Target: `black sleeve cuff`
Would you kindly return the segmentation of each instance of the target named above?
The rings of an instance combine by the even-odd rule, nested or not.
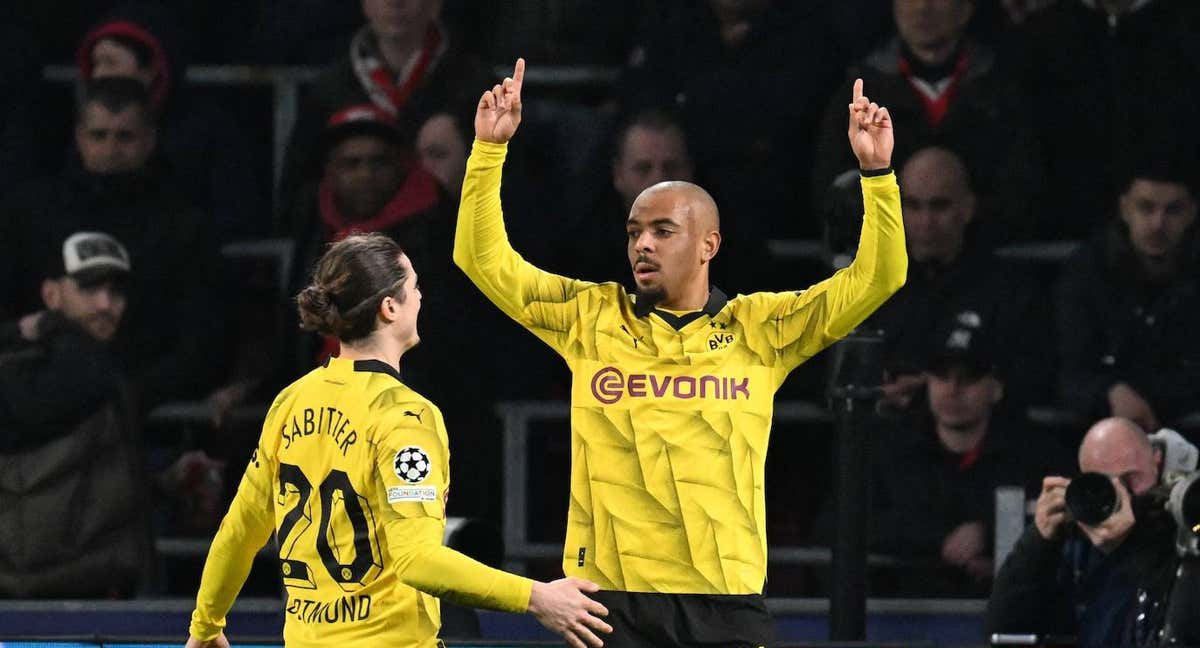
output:
[[[882,169],[866,170],[860,169],[860,173],[862,177],[875,177],[887,175],[892,173],[893,169],[890,166]]]

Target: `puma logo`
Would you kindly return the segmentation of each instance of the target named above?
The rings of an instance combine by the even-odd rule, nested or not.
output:
[[[635,336],[624,324],[620,325],[621,330],[625,332],[632,340],[633,345],[636,350],[638,344],[643,338],[640,336]]]
[[[423,409],[416,413],[407,410],[403,412],[403,416],[409,416],[413,417],[417,419],[419,423],[423,423],[421,418],[421,414],[425,411]]]

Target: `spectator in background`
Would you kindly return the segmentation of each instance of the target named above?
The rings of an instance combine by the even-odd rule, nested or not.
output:
[[[906,411],[925,383],[924,360],[943,341],[935,337],[939,325],[957,313],[970,312],[985,325],[1003,353],[999,359],[1004,373],[1011,377],[1008,387],[1009,402],[1016,407],[1027,405],[1053,388],[1052,368],[1047,361],[1051,315],[1041,310],[1034,278],[1029,272],[994,257],[978,239],[976,226],[977,200],[965,164],[955,153],[943,148],[924,148],[914,153],[901,169],[903,217],[910,262],[906,284],[868,320],[867,326],[885,332],[885,401],[894,409]]]
[[[174,182],[184,191],[188,199],[212,216],[219,241],[264,234],[271,220],[263,210],[268,193],[257,176],[247,142],[234,116],[224,107],[189,90],[185,81],[186,63],[184,59],[182,37],[172,15],[160,6],[143,4],[125,6],[105,18],[85,36],[77,51],[77,62],[82,82],[116,76],[134,78],[147,87],[158,127],[157,150]]]
[[[1135,164],[1117,202],[1118,215],[1064,265],[1057,294],[1059,348],[1061,353],[1060,394],[1064,405],[1086,415],[1110,415],[1128,418],[1149,431],[1196,410],[1200,401],[1200,300],[1200,261],[1195,223],[1197,214],[1196,164],[1171,160],[1167,154]]]
[[[993,567],[994,491],[999,486],[1022,486],[1034,497],[1042,475],[1065,466],[1060,452],[1027,430],[1022,419],[1003,404],[1006,380],[996,369],[1003,350],[974,314],[965,311],[938,328],[939,346],[924,362],[928,398],[922,400],[919,413],[886,427],[873,450],[871,542],[872,549],[908,559],[928,559],[953,569],[923,570],[919,585],[896,595],[985,595],[989,590]]]
[[[153,159],[157,132],[148,94],[140,81],[115,77],[91,81],[78,105],[75,129],[76,157],[61,176],[31,181],[10,194],[0,206],[0,223],[5,232],[0,272],[0,307],[8,317],[19,317],[39,308],[37,268],[71,231],[103,230],[122,239],[139,271],[128,286],[127,324],[114,343],[119,358],[147,409],[170,399],[198,396],[221,368],[218,353],[225,316],[217,299],[218,257],[208,221],[166,181]]]
[[[354,36],[349,45],[349,53],[325,69],[306,95],[289,143],[279,192],[285,201],[297,197],[298,189],[321,174],[320,143],[322,130],[331,116],[352,105],[372,104],[406,127],[422,123],[435,112],[462,110],[474,104],[478,97],[466,89],[480,87],[490,76],[478,62],[463,52],[440,22],[441,0],[416,0],[401,3],[394,0],[361,0],[361,6],[367,22]]]
[[[112,343],[123,326],[131,261],[125,246],[107,234],[78,231],[64,240],[41,265],[45,270],[40,288],[43,310],[0,326],[0,474],[5,475],[0,491],[0,598],[107,598],[131,596],[140,580],[145,577],[151,550],[136,425]]]
[[[974,0],[892,0],[896,36],[849,70],[843,87],[833,92],[819,133],[812,175],[814,198],[822,198],[839,175],[854,168],[854,159],[846,155],[838,137],[845,95],[853,79],[862,77],[867,87],[877,87],[880,100],[895,108],[896,123],[905,124],[896,143],[896,158],[903,161],[925,146],[944,146],[958,152],[976,185],[976,214],[982,223],[996,219],[986,230],[989,247],[1000,241],[1030,237],[1033,232],[1033,199],[1038,195],[1040,154],[1032,136],[1030,104],[1004,72],[991,48],[967,35],[967,26],[976,7]]]
[[[1178,126],[1200,121],[1200,56],[1196,55],[1197,36],[1200,32],[1200,4],[1190,0],[1059,0],[1056,4],[1028,17],[1015,37],[1009,54],[1025,95],[1039,99],[1033,123],[1037,139],[1043,143],[1047,178],[1052,178],[1040,203],[1039,235],[1044,238],[1087,238],[1105,224],[1105,218],[1118,194],[1125,190],[1121,161],[1149,134],[1157,139],[1176,138],[1181,149],[1200,149],[1200,139],[1195,130]],[[1010,135],[1006,133],[993,137],[997,143]],[[1171,110],[1163,110],[1163,100],[1171,102]]]
[[[1166,600],[1176,566],[1174,522],[1161,505],[1150,507],[1150,493],[1160,481],[1163,457],[1137,425],[1126,419],[1110,418],[1095,423],[1081,442],[1078,455],[1079,470],[1109,475],[1120,500],[1112,516],[1092,527],[1073,520],[1065,505],[1065,492],[1071,480],[1052,473],[1043,479],[1033,524],[1029,525],[998,572],[984,620],[985,632],[1075,636],[1079,648],[1156,645],[1166,609]]]
[[[467,129],[468,121],[450,112],[439,112],[426,119],[417,132],[415,145],[420,164],[437,179],[442,188],[450,197],[453,202],[457,202],[461,190],[468,150],[473,137]]]
[[[723,209],[722,244],[734,257],[756,261],[717,268],[715,281],[732,293],[788,285],[786,278],[773,276],[765,266],[765,239],[817,233],[820,222],[807,214],[808,192],[803,179],[808,177],[814,128],[841,69],[822,3],[769,0],[710,0],[706,2],[679,3],[649,28],[642,45],[634,50],[623,86],[623,109],[629,115],[647,108],[667,108],[679,111],[694,162],[697,181],[710,190]],[[840,135],[844,129],[840,123],[832,130]]]
[[[596,282],[613,281],[625,284],[631,282],[628,262],[615,253],[626,244],[622,226],[635,199],[644,189],[663,181],[675,180],[691,182],[694,178],[692,162],[682,126],[671,113],[656,109],[648,109],[632,116],[619,127],[613,140],[615,149],[604,179],[604,187],[595,198],[580,206],[581,219],[570,227],[571,236],[561,241],[562,260],[553,271]]]

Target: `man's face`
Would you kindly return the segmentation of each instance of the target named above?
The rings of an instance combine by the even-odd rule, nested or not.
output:
[[[950,173],[932,157],[906,165],[902,172],[902,207],[906,238],[911,257],[917,261],[953,261],[961,252],[967,225],[973,218],[974,196],[958,174]]]
[[[144,168],[154,149],[156,141],[155,130],[140,107],[130,106],[115,114],[97,102],[91,102],[85,106],[75,132],[76,143],[85,171],[97,174],[114,174],[140,170]]]
[[[420,342],[417,323],[422,299],[422,295],[418,282],[417,274],[406,254],[401,254],[400,259],[400,264],[407,269],[407,275],[403,285],[402,293],[404,297],[403,301],[392,299],[390,305],[396,309],[398,317],[394,324],[396,332],[404,350],[410,349]]]
[[[692,181],[692,165],[681,133],[675,128],[660,130],[634,126],[628,130],[620,147],[619,154],[613,165],[613,184],[627,206],[631,206],[636,198],[646,189],[660,182],[671,180]]]
[[[43,284],[43,299],[48,310],[59,312],[68,319],[76,323],[95,339],[102,341],[111,340],[117,332],[126,308],[126,297],[124,291],[111,281],[105,281],[95,284],[81,285],[70,276],[55,280],[46,280]]]
[[[958,367],[951,367],[945,370],[927,373],[927,386],[930,410],[939,425],[950,430],[972,431],[989,418],[993,408],[1003,395],[1002,384],[992,374],[981,374]]]
[[[135,54],[132,50],[114,39],[102,39],[97,42],[92,51],[92,78],[123,77],[135,78],[148,87],[153,81],[155,76],[154,70],[148,66],[146,68],[140,67]]]
[[[1081,472],[1097,472],[1113,477],[1118,477],[1130,490],[1135,495],[1143,495],[1155,486],[1158,480],[1158,461],[1151,446],[1147,443],[1135,442],[1131,438],[1106,445],[1103,452],[1093,452],[1081,453],[1079,461]]]
[[[427,120],[417,134],[416,147],[422,166],[436,177],[445,189],[455,196],[460,193],[465,170],[467,145],[455,124],[454,118],[445,114],[438,114]]]
[[[440,15],[442,0],[362,0],[362,9],[372,32],[380,39],[418,38],[424,35],[425,31]]]
[[[1178,251],[1186,233],[1196,219],[1197,205],[1186,186],[1176,183],[1137,179],[1120,198],[1120,210],[1122,219],[1128,227],[1130,241],[1138,255],[1149,260],[1164,261],[1174,257]]]
[[[957,42],[962,36],[970,19],[973,7],[971,0],[893,0],[894,18],[900,38],[912,49],[942,48]]]
[[[399,153],[396,147],[381,138],[369,135],[356,135],[345,139],[332,149],[326,164],[326,177],[330,180],[335,201],[341,213],[353,220],[364,220],[375,216],[394,196],[399,189],[402,179]]]
[[[638,292],[659,301],[680,295],[685,288],[702,279],[706,231],[702,233],[699,220],[694,212],[696,208],[681,191],[668,190],[646,191],[635,201],[626,224],[627,236],[627,255],[632,267]]]

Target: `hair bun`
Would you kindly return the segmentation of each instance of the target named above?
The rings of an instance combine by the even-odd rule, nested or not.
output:
[[[341,317],[329,291],[323,287],[314,284],[306,287],[297,295],[297,303],[302,329],[316,332],[322,335],[337,336],[343,326]]]

